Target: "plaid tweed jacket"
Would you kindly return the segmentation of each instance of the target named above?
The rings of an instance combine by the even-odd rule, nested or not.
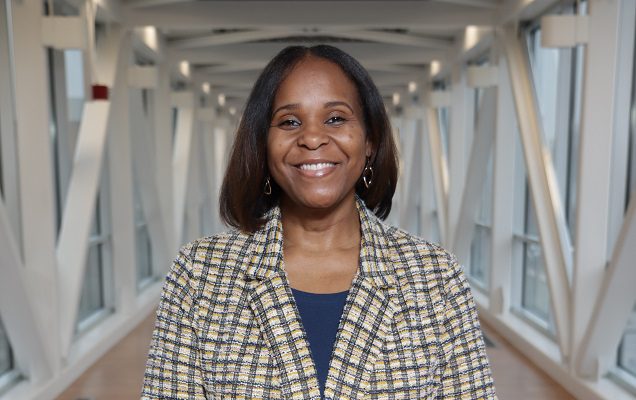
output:
[[[251,235],[235,231],[198,240],[183,247],[167,278],[159,308],[145,375],[142,399],[320,399],[319,385],[308,342],[283,267],[283,240],[280,209],[273,209],[263,229]],[[333,350],[324,395],[328,399],[495,399],[494,387],[473,300],[467,283],[455,258],[439,247],[382,223],[358,200],[362,236],[359,269],[348,295]]]

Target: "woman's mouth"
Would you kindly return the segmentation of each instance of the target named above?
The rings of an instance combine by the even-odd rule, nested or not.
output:
[[[301,172],[304,176],[319,177],[323,176],[331,172],[335,168],[337,164],[332,162],[318,162],[314,163],[302,163],[297,165],[297,167]]]

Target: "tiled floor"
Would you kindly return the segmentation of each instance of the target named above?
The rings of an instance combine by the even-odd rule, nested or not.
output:
[[[138,399],[141,385],[148,346],[154,323],[153,313],[132,332],[88,370],[57,399],[60,400],[114,400]],[[564,400],[575,399],[556,382],[532,364],[502,338],[485,325],[484,331],[489,340],[495,345],[487,348],[492,367],[499,400],[515,399],[534,400]]]

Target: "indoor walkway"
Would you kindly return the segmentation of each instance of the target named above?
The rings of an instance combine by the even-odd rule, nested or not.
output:
[[[138,399],[140,390],[147,350],[154,323],[154,313],[141,323],[137,328],[90,368],[57,399],[66,400]],[[499,400],[515,399],[536,400],[565,400],[574,399],[560,385],[539,369],[487,326],[483,327],[489,343],[488,352],[492,366]]]

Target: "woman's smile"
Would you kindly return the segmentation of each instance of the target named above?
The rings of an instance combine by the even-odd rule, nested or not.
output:
[[[312,178],[317,178],[324,177],[328,175],[335,170],[338,164],[334,162],[322,161],[309,161],[301,163],[296,166],[302,176]]]

